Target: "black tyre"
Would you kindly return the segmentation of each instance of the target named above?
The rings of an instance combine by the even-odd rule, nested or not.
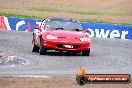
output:
[[[40,44],[40,55],[46,55],[47,53],[47,51],[43,44],[43,39],[41,37]]]
[[[39,52],[39,47],[35,45],[34,46],[34,41],[32,39],[32,44],[33,44],[32,48],[32,52]]]
[[[90,52],[90,48],[89,50],[82,51],[82,55],[85,56],[89,56]]]
[[[78,76],[77,74],[76,79],[77,83],[80,85],[84,85],[86,82],[87,81],[85,77],[83,76]]]

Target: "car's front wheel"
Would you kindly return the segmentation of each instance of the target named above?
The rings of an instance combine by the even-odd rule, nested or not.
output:
[[[46,55],[47,54],[47,50],[44,46],[43,43],[43,39],[41,37],[40,44],[40,55]]]
[[[35,45],[33,39],[32,41],[32,52],[39,52],[39,47]]]
[[[82,51],[82,55],[85,56],[89,56],[90,52],[90,48],[89,50]]]

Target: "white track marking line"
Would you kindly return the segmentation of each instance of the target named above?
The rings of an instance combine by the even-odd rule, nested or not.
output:
[[[42,76],[30,75],[8,75],[10,76],[7,75],[3,77],[14,77],[27,78],[51,78],[48,76]]]

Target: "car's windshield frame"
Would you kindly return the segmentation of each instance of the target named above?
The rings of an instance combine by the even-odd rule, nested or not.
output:
[[[46,24],[45,25],[45,29],[44,27],[45,30],[50,29],[60,29],[58,28],[65,30],[74,30],[75,29],[76,30],[77,29],[81,31],[82,29],[82,27],[79,21],[70,20],[64,19],[50,19],[52,20],[47,20]]]

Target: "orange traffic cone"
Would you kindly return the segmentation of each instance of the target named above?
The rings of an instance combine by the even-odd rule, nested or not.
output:
[[[0,16],[0,30],[7,30],[6,25],[4,21],[4,16]]]
[[[28,26],[26,32],[30,32],[31,28],[31,26],[29,22],[28,21]]]

